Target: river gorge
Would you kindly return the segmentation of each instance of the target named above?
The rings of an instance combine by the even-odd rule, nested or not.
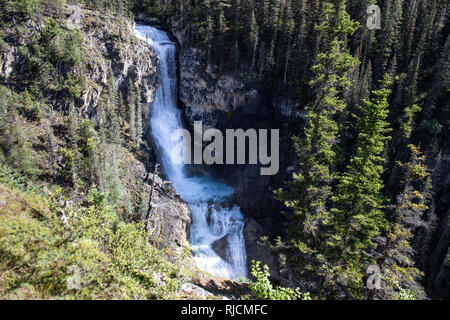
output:
[[[191,228],[190,242],[194,253],[194,259],[200,268],[217,276],[232,278],[247,277],[245,241],[243,234],[244,218],[238,206],[229,203],[234,191],[231,187],[211,178],[199,176],[188,176],[183,164],[177,164],[172,157],[172,151],[174,144],[171,138],[173,132],[182,128],[181,116],[177,104],[177,79],[176,46],[169,38],[166,33],[151,26],[136,25],[135,30],[137,36],[155,49],[158,55],[160,66],[160,85],[150,111],[151,133],[160,152],[160,160],[166,174],[183,200],[188,203],[192,213],[193,222]],[[226,260],[222,259],[212,248],[214,241],[227,237]]]

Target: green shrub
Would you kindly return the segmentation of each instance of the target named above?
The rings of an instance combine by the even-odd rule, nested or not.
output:
[[[80,98],[84,92],[85,84],[83,77],[74,76],[70,76],[65,82],[65,87],[68,91],[70,96],[74,98]]]
[[[0,291],[0,299],[161,299],[175,297],[183,277],[181,270],[165,260],[164,253],[151,245],[142,223],[126,223],[119,220],[114,208],[106,204],[106,197],[94,187],[88,193],[86,206],[65,205],[65,199],[60,188],[52,187],[53,191],[45,194],[19,191],[13,187],[14,183],[7,185],[2,184],[4,180],[24,180],[15,174],[5,173],[0,169],[0,192],[7,205],[0,207]]]
[[[35,13],[39,8],[41,3],[41,0],[18,0],[16,1],[15,2],[15,9],[19,12],[33,18]]]
[[[256,297],[260,299],[275,300],[310,300],[309,293],[303,294],[300,292],[299,288],[293,289],[289,288],[279,287],[274,288],[269,279],[270,274],[269,271],[269,267],[265,264],[262,270],[259,261],[252,261],[251,270],[251,274],[255,277],[256,281],[249,283],[249,287],[252,292]]]

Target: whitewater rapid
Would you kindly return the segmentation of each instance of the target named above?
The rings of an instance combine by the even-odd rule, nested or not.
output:
[[[245,240],[243,234],[244,218],[238,206],[228,206],[234,192],[233,188],[218,181],[207,177],[195,177],[187,176],[183,165],[172,159],[172,151],[176,143],[171,140],[172,132],[182,128],[180,111],[177,107],[177,66],[176,47],[165,32],[151,26],[135,25],[135,33],[137,37],[147,42],[157,53],[160,63],[160,73],[161,83],[150,111],[150,121],[151,133],[161,153],[161,163],[168,178],[182,198],[188,203],[192,213],[193,222],[191,228],[191,236],[190,241],[195,260],[199,268],[214,275],[235,279],[247,276]],[[226,260],[222,259],[212,248],[213,243],[222,238],[226,239]]]

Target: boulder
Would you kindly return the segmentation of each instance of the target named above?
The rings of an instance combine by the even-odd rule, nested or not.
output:
[[[229,262],[229,260],[227,258],[228,244],[228,240],[226,235],[218,240],[215,241],[212,245],[213,250],[217,253],[219,257],[225,261]]]
[[[192,296],[197,297],[203,299],[207,299],[214,295],[213,294],[198,286],[191,283],[186,283],[181,286],[179,293],[183,295]]]
[[[152,199],[152,208],[150,212],[148,223],[148,228],[150,231],[152,242],[159,247],[164,248],[172,248],[176,252],[180,252],[185,248],[189,246],[189,241],[191,221],[191,212],[187,203],[180,198],[173,187],[167,185],[163,188],[156,184]]]

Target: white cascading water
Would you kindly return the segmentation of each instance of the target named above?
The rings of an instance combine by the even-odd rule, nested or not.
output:
[[[170,156],[175,143],[171,141],[171,136],[174,131],[182,128],[180,113],[177,107],[177,78],[176,47],[165,32],[150,26],[136,25],[135,32],[137,37],[147,42],[157,52],[160,62],[160,75],[161,83],[151,108],[150,121],[153,138],[160,150],[163,168],[179,194],[189,204],[192,214],[193,222],[191,228],[191,244],[194,254],[194,258],[199,268],[216,276],[236,279],[247,276],[245,242],[243,234],[244,221],[242,213],[237,206],[230,208],[223,204],[230,200],[234,191],[231,187],[210,178],[202,177],[188,177],[185,172],[183,163],[179,165]],[[226,261],[217,254],[212,247],[214,242],[225,237],[227,238]]]

